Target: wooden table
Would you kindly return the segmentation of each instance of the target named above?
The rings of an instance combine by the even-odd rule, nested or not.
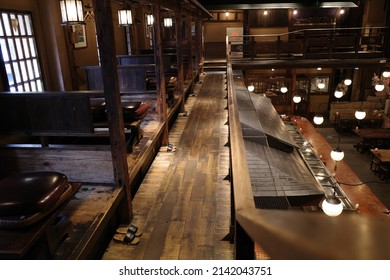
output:
[[[353,130],[355,133],[361,140],[357,143],[356,148],[359,151],[363,153],[364,151],[369,149],[372,148],[386,148],[390,147],[390,129],[382,128],[364,128],[360,129],[355,129]]]
[[[384,164],[390,164],[390,149],[370,149],[370,150],[374,157],[375,157],[379,160],[378,161]]]
[[[380,179],[388,181],[390,176],[390,149],[370,149],[371,153],[372,153],[371,168],[379,177]]]
[[[353,129],[356,127],[362,127],[370,129],[372,128],[374,129],[379,128],[382,126],[383,122],[383,117],[379,114],[367,114],[365,118],[361,120],[359,120],[355,117],[355,113],[348,113],[339,114],[341,113],[337,113],[333,116],[335,116],[335,120],[334,127],[337,130]]]

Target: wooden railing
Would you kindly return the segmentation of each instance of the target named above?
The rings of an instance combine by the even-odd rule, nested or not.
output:
[[[232,227],[234,231],[235,259],[251,259],[255,257],[254,243],[258,243],[272,259],[390,259],[390,244],[387,240],[390,232],[390,222],[387,220],[362,217],[358,215],[342,215],[338,217],[329,217],[321,213],[310,213],[291,211],[257,209],[255,206],[242,132],[235,93],[235,86],[233,78],[232,63],[230,54],[227,50],[227,78],[228,100],[228,113],[231,173],[232,195]],[[225,42],[229,45],[229,37]]]
[[[229,53],[253,59],[264,58],[270,59],[297,58],[359,58],[366,57],[373,58],[384,57],[388,43],[386,35],[388,31],[388,27],[372,27],[368,28],[345,28],[341,29],[337,28],[321,29],[306,29],[287,33],[279,34],[251,35],[230,37],[227,49]]]

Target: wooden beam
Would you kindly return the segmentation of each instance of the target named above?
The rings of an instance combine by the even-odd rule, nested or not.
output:
[[[104,93],[106,104],[112,155],[115,181],[117,186],[125,188],[125,192],[126,196],[123,205],[123,209],[126,213],[122,218],[123,222],[132,220],[132,211],[131,194],[128,170],[126,147],[124,131],[124,124],[122,112],[121,100],[118,81],[116,52],[113,23],[111,1],[109,0],[94,0],[93,3],[97,36],[99,47],[102,73],[104,89]]]

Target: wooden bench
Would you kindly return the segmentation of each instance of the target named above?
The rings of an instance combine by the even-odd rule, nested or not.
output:
[[[108,123],[95,123],[92,116],[90,96],[86,93],[66,92],[40,92],[38,93],[0,93],[0,135],[6,136],[11,134],[33,136],[40,138],[40,142],[43,147],[48,147],[50,137],[74,137],[109,138]],[[128,152],[132,152],[134,140],[138,141],[142,135],[140,127],[142,119],[125,123],[125,130]]]
[[[118,73],[118,80],[121,93],[126,92],[130,94],[152,94],[156,91],[147,90],[147,71],[154,71],[155,64],[145,64],[141,63],[143,64],[118,65],[117,69]],[[101,70],[101,66],[85,66],[82,68],[86,70],[87,85],[89,90],[103,90],[103,82]]]

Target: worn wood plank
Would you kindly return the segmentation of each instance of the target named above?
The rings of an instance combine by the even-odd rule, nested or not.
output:
[[[224,96],[222,74],[206,76],[206,83],[199,85],[197,97],[188,97],[186,104],[186,110],[190,115],[179,117],[177,121],[172,127],[170,135],[170,143],[173,143],[176,150],[170,153],[163,149],[160,150],[133,200],[135,219],[143,225],[144,233],[140,238],[140,243],[134,248],[122,248],[111,242],[102,259],[119,259],[125,256],[129,259],[233,259],[233,245],[226,241],[222,241],[229,232],[230,222],[230,183],[222,179],[228,174],[229,158],[229,148],[224,146],[227,136],[227,126],[225,125],[227,113],[222,104]]]

